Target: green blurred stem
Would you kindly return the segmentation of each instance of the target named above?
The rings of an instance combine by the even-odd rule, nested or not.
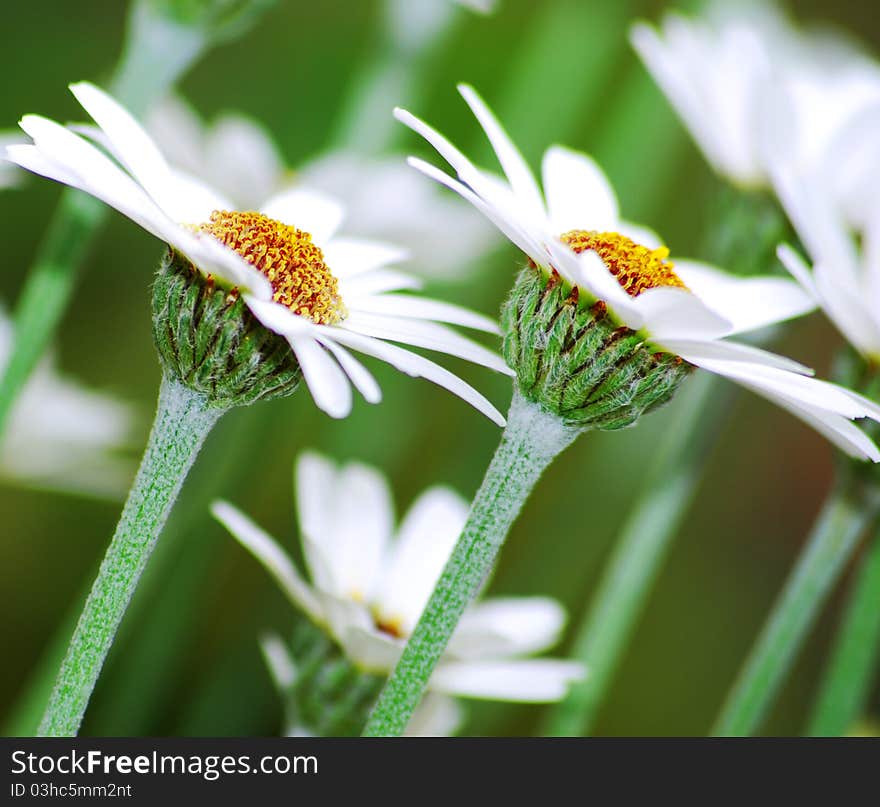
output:
[[[705,462],[724,409],[725,389],[723,384],[709,374],[701,374],[691,381],[674,424],[668,433],[636,503],[625,523],[591,605],[577,633],[571,656],[584,662],[589,673],[584,680],[574,685],[567,698],[550,709],[543,727],[545,736],[579,736],[589,734],[672,542],[695,495]]]
[[[803,641],[848,561],[852,557],[865,526],[876,514],[876,504],[845,485],[839,485],[829,496],[801,554],[746,661],[713,729],[714,736],[749,736],[759,729],[800,649]]]
[[[45,237],[29,270],[13,316],[15,347],[0,381],[0,436],[2,434],[13,406],[41,357],[52,340],[67,308],[77,284],[80,267],[94,236],[106,215],[106,207],[93,198],[73,189],[65,189],[49,224]],[[110,86],[111,93],[137,115],[145,111],[153,100],[161,96],[200,55],[209,42],[203,32],[171,21],[157,13],[148,1],[133,4],[128,24],[126,45]]]
[[[537,405],[527,401],[515,389],[506,427],[499,445],[473,502],[463,531],[397,666],[382,691],[364,730],[364,736],[400,736],[421,698],[433,671],[448,643],[465,609],[475,597],[492,570],[499,551],[523,504],[543,471],[579,435],[579,430],[566,426],[558,416],[547,413]]]
[[[183,482],[208,433],[225,410],[208,406],[205,399],[174,380],[164,377],[160,389],[156,417],[141,465],[124,508],[117,528],[86,602],[58,675],[49,704],[38,731],[39,736],[76,736],[89,700],[120,623]]]
[[[820,691],[808,728],[808,734],[812,736],[844,736],[862,715],[869,697],[871,685],[880,657],[880,532],[875,525],[876,532],[859,566],[847,601],[831,656],[820,687]]]

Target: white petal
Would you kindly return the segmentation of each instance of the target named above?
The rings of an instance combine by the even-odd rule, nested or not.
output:
[[[244,298],[247,305],[258,320],[267,328],[276,333],[287,336],[301,336],[306,337],[314,334],[314,323],[304,317],[294,313],[285,306],[270,300],[261,300],[250,295],[245,295]]]
[[[444,325],[428,321],[351,311],[349,316],[337,327],[365,335],[429,349],[463,358],[469,361],[509,375],[512,373],[498,354],[463,336]]]
[[[795,282],[784,278],[768,277],[736,277],[709,265],[680,260],[675,262],[675,271],[688,288],[704,303],[717,313],[732,323],[733,329],[729,335],[751,331],[803,315],[815,309],[815,300]]]
[[[417,290],[421,288],[422,284],[420,280],[408,274],[394,270],[386,269],[378,269],[339,281],[343,299],[358,298],[391,291],[406,290]]]
[[[273,632],[260,637],[260,648],[274,684],[280,692],[284,693],[294,684],[297,678],[297,667],[287,647],[279,635]]]
[[[380,619],[385,622],[398,624],[402,633],[406,635],[412,632],[428,600],[466,520],[469,505],[458,494],[447,488],[435,487],[427,490],[414,503],[402,521],[396,538],[390,547],[382,578],[376,593],[375,606]]]
[[[502,658],[536,653],[546,649],[557,642],[566,621],[566,612],[556,600],[542,597],[489,598],[472,606],[465,612],[449,644],[449,653],[462,658]]]
[[[361,669],[374,674],[386,674],[393,670],[399,659],[404,646],[404,642],[370,627],[359,625],[348,625],[342,632],[339,638],[347,656],[356,663]]]
[[[395,245],[369,240],[349,238],[334,238],[322,246],[325,262],[335,277],[342,279],[347,278],[371,271],[405,260],[408,256],[408,251]]]
[[[350,413],[352,405],[352,396],[350,384],[347,377],[334,358],[311,336],[299,336],[291,335],[287,337],[297,357],[304,379],[317,406],[333,418],[344,418]]]
[[[842,416],[830,413],[826,410],[810,406],[792,397],[777,394],[764,388],[744,382],[739,382],[745,387],[787,410],[818,432],[848,455],[857,459],[869,459],[874,462],[880,461],[880,450],[865,433],[849,420]]]
[[[145,192],[145,191],[97,148],[53,121],[34,115],[25,115],[20,124],[23,130],[32,137],[36,148],[44,158],[44,166],[59,165],[67,178],[76,177],[78,181],[73,186],[85,191],[118,210],[157,237],[168,242],[168,235],[176,226]],[[22,147],[10,147],[16,156],[23,154]],[[67,181],[63,176],[46,174],[60,181]]]
[[[823,410],[852,419],[866,417],[880,421],[880,407],[837,385],[759,364],[753,364],[745,362],[708,359],[692,355],[682,355],[685,359],[707,370],[724,376],[740,383],[748,384],[756,390],[786,397],[801,404]]]
[[[506,420],[489,401],[472,387],[450,372],[424,357],[374,338],[340,328],[329,328],[332,338],[352,348],[385,361],[408,375],[425,378],[455,394],[481,412],[498,425],[503,426]]]
[[[644,322],[644,329],[650,339],[662,345],[666,340],[681,339],[709,340],[727,335],[733,328],[732,323],[702,302],[697,296],[683,289],[672,287],[657,287],[644,291],[634,299],[634,304]]]
[[[319,622],[323,621],[323,613],[313,591],[299,574],[290,558],[275,540],[240,511],[227,502],[217,500],[211,506],[211,511],[215,518],[223,524],[235,538],[259,560],[281,587],[291,602],[298,608],[302,610],[314,621]]]
[[[320,532],[309,531],[308,536],[321,551],[326,567],[332,579],[330,586],[322,584],[322,588],[339,597],[365,604],[370,602],[378,579],[393,525],[393,506],[389,489],[384,477],[375,470],[358,463],[349,463],[341,468],[334,477],[332,491],[323,495],[322,504],[329,509],[321,520],[324,529]]]
[[[777,248],[777,256],[781,262],[789,272],[808,294],[818,300],[819,296],[815,286],[811,272],[801,255],[788,244],[780,244]]]
[[[344,208],[335,200],[323,194],[302,188],[295,187],[281,192],[267,201],[261,208],[261,212],[268,217],[308,232],[312,237],[314,242],[323,247],[338,229],[344,217]]]
[[[454,735],[464,721],[463,711],[459,703],[453,698],[437,694],[428,693],[418,705],[404,732],[404,736],[425,737],[444,737]]]
[[[458,90],[475,115],[486,134],[507,177],[514,192],[531,214],[542,216],[545,208],[540,189],[528,165],[513,142],[498,121],[488,106],[472,87],[460,83]]]
[[[72,93],[108,137],[114,152],[161,209],[177,222],[186,221],[186,211],[179,207],[170,169],[165,159],[152,139],[131,114],[106,93],[88,82],[81,82],[70,86]]]
[[[595,162],[585,154],[556,145],[549,148],[544,154],[542,168],[543,182],[550,219],[557,234],[573,230],[618,231],[619,213],[616,196],[606,176]]]
[[[717,359],[762,365],[804,375],[813,375],[813,369],[787,358],[750,345],[720,340],[705,341],[680,339],[682,340],[664,340],[664,348],[683,357],[687,356],[689,361],[700,359],[713,360]]]
[[[227,114],[215,121],[206,138],[204,158],[207,175],[233,199],[238,210],[256,210],[274,191],[284,173],[284,164],[275,145],[262,127],[253,121],[240,115]]]
[[[540,244],[540,239],[536,240],[533,234],[529,232],[521,218],[509,205],[490,204],[469,188],[428,163],[417,158],[409,157],[407,162],[422,173],[454,191],[480,211],[487,218],[516,246],[540,265],[546,265],[546,255]]]
[[[550,659],[530,659],[514,661],[474,661],[441,663],[434,672],[428,686],[431,691],[466,697],[528,703],[542,703],[558,701],[565,697],[571,684],[582,679],[584,675],[584,666],[576,662]]]
[[[313,547],[319,545],[322,538],[332,532],[334,505],[334,497],[336,493],[336,468],[332,461],[315,452],[305,451],[296,459],[295,474],[296,510],[301,534],[312,542]],[[328,591],[332,590],[332,582],[329,577],[329,571],[322,561],[316,565],[312,564],[313,559],[306,551],[306,560],[313,580],[318,587]]]
[[[398,294],[362,296],[353,303],[348,295],[344,295],[351,309],[356,311],[410,318],[430,320],[452,324],[494,334],[500,334],[500,329],[496,320],[457,305],[417,296]]]
[[[352,383],[368,403],[378,404],[382,399],[381,389],[372,374],[348,351],[328,337],[323,332],[315,337],[320,343],[333,354]]]

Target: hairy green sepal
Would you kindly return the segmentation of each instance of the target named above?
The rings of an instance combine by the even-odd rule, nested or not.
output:
[[[676,356],[660,351],[645,341],[644,336],[615,322],[603,303],[584,304],[556,274],[549,277],[541,270],[528,265],[522,270],[502,311],[503,351],[506,362],[515,370],[518,388],[523,396],[562,418],[567,425],[606,430],[620,429],[634,424],[640,416],[669,401],[692,367]]]
[[[204,396],[212,406],[228,408],[289,395],[294,392],[301,378],[301,370],[292,350],[284,338],[265,328],[252,314],[238,293],[221,287],[200,274],[185,257],[170,249],[163,258],[153,287],[152,302],[152,323],[154,339],[164,371],[188,388]]]

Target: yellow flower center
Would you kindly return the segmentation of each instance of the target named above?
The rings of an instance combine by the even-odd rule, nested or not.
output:
[[[197,226],[198,231],[207,233],[240,255],[268,279],[273,289],[273,300],[299,315],[306,317],[319,324],[333,324],[343,319],[347,312],[338,291],[338,281],[327,266],[320,248],[314,244],[309,233],[254,212],[214,211],[207,222]]]
[[[642,246],[626,236],[613,232],[603,232],[580,230],[573,230],[560,235],[561,240],[578,254],[588,250],[596,251],[620,285],[630,296],[635,297],[648,289],[665,286],[687,289],[685,285],[673,270],[674,266],[672,262],[667,260],[670,251],[665,247],[653,249]]]

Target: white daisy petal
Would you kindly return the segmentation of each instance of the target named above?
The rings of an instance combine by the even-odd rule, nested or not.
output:
[[[458,494],[448,488],[436,487],[426,491],[415,501],[405,517],[391,546],[382,578],[376,590],[375,605],[381,621],[400,626],[401,632],[407,635],[412,632],[428,600],[466,520],[469,505]]]
[[[498,425],[503,426],[506,420],[488,400],[460,378],[431,361],[419,355],[371,337],[340,328],[331,328],[332,338],[354,349],[385,361],[401,371],[413,376],[422,377],[448,390],[477,409]]]
[[[404,736],[423,737],[444,737],[454,735],[464,721],[463,710],[457,701],[453,698],[428,692],[418,705],[404,732]]]
[[[633,300],[633,304],[644,321],[644,329],[651,339],[661,344],[667,340],[678,339],[693,339],[704,340],[717,338],[728,334],[734,329],[731,322],[707,306],[695,295],[683,289],[672,287],[656,287],[646,290]]]
[[[268,217],[308,232],[316,243],[323,247],[324,243],[330,240],[341,224],[344,217],[344,209],[337,201],[323,194],[301,188],[295,187],[281,192],[267,201],[259,211]]]
[[[358,463],[348,463],[338,471],[333,480],[333,490],[323,495],[322,500],[330,509],[323,520],[326,529],[317,534],[311,532],[310,537],[320,548],[332,580],[332,586],[327,590],[336,596],[365,604],[372,598],[393,526],[393,505],[387,484],[383,476],[373,469]]]
[[[349,352],[331,339],[327,338],[322,332],[315,337],[321,344],[333,354],[352,383],[368,403],[375,404],[381,402],[382,394],[378,383],[371,373]]]
[[[880,450],[864,432],[844,416],[833,414],[822,408],[812,407],[793,397],[778,394],[763,387],[739,380],[741,385],[787,410],[815,430],[848,455],[856,459],[880,462]]]
[[[720,340],[706,341],[680,339],[678,340],[664,340],[664,348],[682,357],[687,356],[689,362],[696,358],[712,360],[717,359],[742,362],[748,364],[757,364],[803,375],[813,375],[813,369],[787,358],[750,345]]]
[[[456,356],[508,375],[512,374],[501,356],[451,329],[435,322],[352,311],[346,319],[336,327],[365,335],[399,342]]]
[[[314,621],[322,621],[323,612],[312,590],[299,574],[287,553],[279,546],[275,540],[235,507],[225,501],[215,501],[211,506],[211,511],[215,518],[247,549],[254,555],[273,577],[290,600],[296,607],[302,610]]]
[[[399,659],[403,649],[403,643],[389,635],[368,627],[353,625],[348,625],[343,629],[339,639],[348,657],[355,661],[364,671],[375,674],[386,674],[393,670]]]
[[[543,156],[542,175],[548,210],[555,232],[562,233],[572,230],[618,231],[619,213],[616,196],[606,176],[595,162],[585,154],[557,145],[549,148]]]
[[[690,290],[704,303],[731,323],[733,328],[730,335],[757,329],[803,315],[815,309],[816,303],[812,296],[793,281],[784,278],[766,277],[739,278],[708,265],[692,261],[675,260],[675,272]]]
[[[286,692],[296,681],[298,673],[297,667],[287,647],[279,635],[273,632],[260,637],[260,648],[274,684],[280,692]]]
[[[783,265],[808,294],[817,301],[819,297],[809,268],[801,255],[788,244],[782,244],[777,247],[777,256]]]
[[[71,91],[83,107],[95,121],[107,137],[114,152],[161,209],[176,221],[186,221],[185,217],[178,214],[184,212],[179,208],[171,171],[165,159],[152,139],[131,114],[106,93],[88,82],[79,82],[70,86]]]
[[[335,359],[311,336],[287,335],[288,340],[297,357],[304,379],[317,406],[333,418],[344,418],[350,413],[352,405],[351,387],[347,377]]]
[[[378,295],[385,292],[405,290],[419,290],[422,284],[420,280],[406,273],[388,269],[379,269],[340,280],[340,288],[344,299],[354,299],[358,300],[371,295]]]
[[[368,295],[358,299],[355,306],[349,301],[350,308],[355,311],[400,317],[431,320],[456,325],[494,334],[500,334],[500,329],[496,320],[456,305],[436,300],[401,294]]]
[[[556,600],[542,597],[522,597],[518,598],[494,598],[475,604],[465,612],[449,644],[450,652],[459,658],[502,658],[541,652],[557,642],[566,621],[566,612]]]
[[[584,666],[577,662],[548,659],[531,659],[511,661],[469,661],[441,663],[436,669],[429,682],[429,687],[432,691],[463,697],[486,698],[525,703],[544,703],[558,701],[565,697],[571,685],[584,677]]]
[[[325,262],[335,276],[341,280],[403,261],[408,257],[408,251],[394,245],[354,238],[335,238],[321,246]]]
[[[783,396],[802,404],[852,419],[867,417],[880,421],[880,407],[862,399],[844,388],[830,383],[756,363],[710,359],[685,352],[682,357],[693,364],[738,382],[748,384],[755,389]]]
[[[458,90],[477,118],[489,139],[513,191],[529,209],[529,214],[542,215],[545,209],[541,192],[528,165],[493,113],[473,88],[465,84],[459,84]]]

